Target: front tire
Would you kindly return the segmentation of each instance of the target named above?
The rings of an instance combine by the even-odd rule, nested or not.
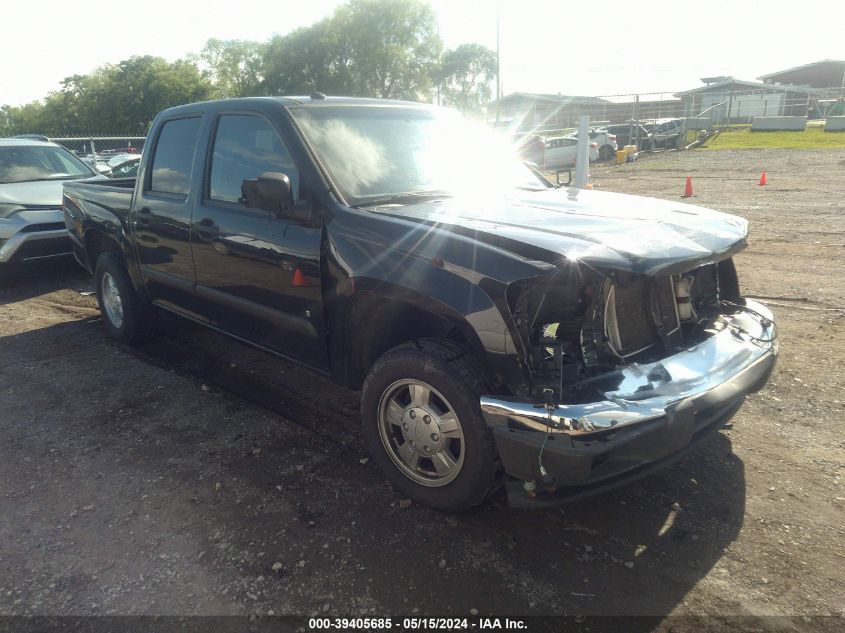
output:
[[[95,273],[98,302],[107,331],[112,338],[124,344],[134,344],[150,338],[154,334],[155,320],[155,313],[151,305],[138,294],[129,277],[122,255],[115,251],[108,251],[101,254],[98,258]]]
[[[375,363],[363,386],[361,404],[363,437],[373,460],[397,490],[414,501],[440,511],[461,511],[479,504],[499,486],[497,456],[492,436],[483,419],[478,402],[485,382],[482,372],[467,349],[450,341],[423,339],[401,345],[386,353]]]

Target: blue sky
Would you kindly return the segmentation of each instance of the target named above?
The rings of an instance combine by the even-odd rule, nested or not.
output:
[[[610,95],[637,92],[672,92],[697,87],[699,77],[727,74],[750,80],[762,74],[826,58],[845,59],[845,1],[817,0],[811,4],[714,0],[657,2],[603,0],[599,3],[544,0],[430,0],[439,17],[441,35],[448,46],[474,41],[496,48],[496,6],[500,7],[503,92],[522,91],[593,95]],[[3,8],[3,32],[0,42],[0,103],[18,104],[46,96],[65,76],[87,73],[101,64],[117,62],[134,54],[155,54],[172,60],[200,50],[209,37],[261,40],[314,22],[329,14],[340,3],[335,0],[206,0],[202,2],[150,0],[122,5],[89,0],[17,2]]]

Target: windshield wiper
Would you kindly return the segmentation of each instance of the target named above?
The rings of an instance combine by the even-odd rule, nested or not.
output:
[[[360,199],[353,205],[357,208],[363,207],[387,205],[392,204],[411,204],[427,200],[448,197],[452,195],[442,191],[423,191],[421,192],[407,192]]]

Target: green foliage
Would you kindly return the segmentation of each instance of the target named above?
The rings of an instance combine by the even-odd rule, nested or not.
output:
[[[496,76],[496,56],[495,52],[479,44],[463,44],[445,53],[436,75],[440,91],[441,102],[445,105],[454,107],[469,113],[480,113],[492,95],[490,84]]]
[[[0,136],[21,133],[41,133],[49,136],[103,134],[144,134],[155,115],[167,107],[213,98],[264,95],[306,95],[316,90],[326,94],[431,101],[437,89],[442,103],[476,114],[490,98],[490,82],[495,73],[495,54],[482,46],[470,43],[444,53],[434,12],[424,0],[350,0],[331,15],[313,25],[271,38],[268,42],[210,39],[196,56],[170,63],[160,57],[140,56],[98,68],[90,74],[67,77],[59,90],[48,95],[44,100],[20,106],[0,106]]]
[[[260,94],[263,80],[263,66],[266,44],[251,41],[237,40],[222,40],[213,38],[208,40],[202,51],[195,58],[198,63],[207,69],[207,73],[214,87],[214,96],[219,98],[253,96]]]
[[[432,97],[431,68],[438,62],[442,49],[435,15],[429,6],[419,0],[352,0],[337,9],[333,15],[311,26],[271,39],[264,58],[264,91],[269,94],[308,94],[315,90],[337,95],[426,100]]]
[[[437,31],[436,17],[430,6],[418,0],[352,0],[337,10],[331,21],[336,38],[343,41],[349,52],[348,61],[351,94],[384,98],[401,98],[419,100],[429,99],[432,94],[430,70],[438,61],[442,51],[442,42]]]
[[[126,134],[144,134],[152,120],[160,110],[173,106],[208,99],[211,95],[212,85],[199,71],[195,64],[182,60],[170,63],[160,57],[142,56],[129,58],[115,65],[106,65],[87,75],[76,75],[65,79],[60,90],[52,93],[41,103],[30,104],[17,108],[5,106],[3,110],[6,115],[6,134],[29,132],[42,133],[52,136],[119,133]]]

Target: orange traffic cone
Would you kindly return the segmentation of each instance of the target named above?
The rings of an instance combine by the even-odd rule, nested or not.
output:
[[[293,285],[297,287],[308,287],[311,285],[307,279],[298,267],[294,272],[293,279]]]
[[[759,182],[759,186],[763,186],[767,184],[767,176],[765,171],[763,171]]]
[[[685,198],[692,197],[693,195],[692,181],[690,176],[687,176],[686,181],[685,189],[684,193],[682,197]]]

